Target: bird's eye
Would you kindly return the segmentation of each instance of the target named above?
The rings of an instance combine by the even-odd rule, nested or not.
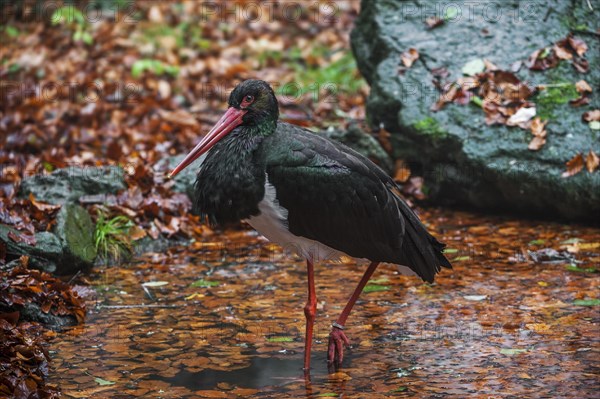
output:
[[[254,96],[250,95],[246,95],[243,100],[241,104],[242,107],[246,107],[250,105],[254,100],[255,99]]]

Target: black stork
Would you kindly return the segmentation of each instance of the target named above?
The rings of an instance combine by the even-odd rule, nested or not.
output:
[[[345,255],[369,260],[370,264],[330,332],[328,346],[328,363],[340,365],[343,359],[343,348],[350,343],[344,332],[346,321],[358,297],[380,262],[394,263],[403,266],[426,281],[433,282],[435,274],[443,267],[452,268],[442,252],[444,245],[431,236],[418,218],[400,196],[396,184],[385,172],[365,157],[344,145],[294,125],[279,121],[278,103],[272,88],[262,80],[245,80],[233,90],[228,101],[229,108],[212,129],[168,176],[173,177],[203,154],[209,151],[200,169],[195,186],[194,207],[212,223],[226,223],[245,220],[266,238],[286,248],[293,248],[306,259],[308,282],[308,300],[304,309],[306,320],[304,370],[309,370],[316,306],[313,262]]]

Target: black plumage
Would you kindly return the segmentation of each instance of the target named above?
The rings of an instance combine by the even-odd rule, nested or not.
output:
[[[428,233],[415,214],[400,197],[396,184],[385,172],[370,160],[346,146],[291,124],[280,122],[271,134],[263,135],[239,127],[213,147],[204,162],[197,179],[195,205],[198,211],[215,223],[228,223],[248,218],[259,214],[258,203],[264,198],[266,178],[275,187],[279,204],[288,211],[288,225],[291,233],[317,241],[354,257],[408,266],[426,281],[432,282],[440,267],[451,267],[441,252],[444,246]]]
[[[245,219],[265,236],[281,245],[294,244],[307,259],[308,300],[304,310],[307,319],[304,364],[306,372],[310,366],[310,354],[316,310],[316,300],[313,262],[321,253],[317,245],[358,258],[364,258],[372,261],[332,328],[328,345],[328,361],[342,363],[344,346],[350,343],[343,330],[349,313],[380,262],[388,262],[407,266],[424,280],[431,282],[442,267],[452,267],[442,252],[444,245],[429,234],[416,215],[403,200],[395,183],[385,172],[365,157],[344,145],[299,127],[278,121],[277,100],[270,86],[264,81],[250,80],[239,84],[231,94],[227,111],[211,130],[174,170],[172,177],[208,150],[208,154],[201,167],[195,186],[194,207],[213,223],[227,223]]]

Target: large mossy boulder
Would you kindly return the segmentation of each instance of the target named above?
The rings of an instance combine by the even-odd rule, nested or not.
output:
[[[585,154],[590,150],[600,153],[599,132],[592,129],[580,119],[583,112],[599,108],[600,46],[597,34],[599,9],[591,10],[587,1],[503,2],[455,2],[364,0],[352,37],[352,46],[359,68],[371,87],[367,108],[368,121],[375,127],[383,127],[392,133],[395,156],[410,161],[415,171],[424,175],[430,200],[438,203],[523,212],[532,215],[592,221],[600,215],[600,172],[591,173],[584,171],[566,179],[560,176],[566,170],[565,163],[579,153]],[[432,112],[431,105],[438,100],[439,93],[432,83],[436,68],[447,68],[450,82],[462,76],[462,69],[469,61],[486,58],[503,70],[510,70],[514,62],[525,61],[535,51],[552,45],[572,32],[586,42],[589,48],[585,55],[589,63],[589,73],[579,73],[569,61],[561,61],[557,67],[541,71],[531,71],[524,64],[515,75],[530,85],[548,84],[551,88],[533,97],[539,115],[548,120],[546,145],[539,151],[528,150],[531,133],[522,129],[500,125],[487,126],[483,111],[475,104],[465,105],[449,104],[439,112]],[[577,96],[574,83],[585,79],[594,90],[589,106],[573,107],[568,102]],[[411,48],[418,50],[420,59],[400,74],[401,54]],[[440,26],[427,30],[425,18],[436,16],[447,21]]]

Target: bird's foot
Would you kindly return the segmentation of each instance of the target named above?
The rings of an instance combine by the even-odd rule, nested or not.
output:
[[[340,366],[343,360],[344,354],[344,347],[350,347],[350,342],[343,331],[343,327],[335,322],[329,336],[328,347],[328,363],[331,365]]]

